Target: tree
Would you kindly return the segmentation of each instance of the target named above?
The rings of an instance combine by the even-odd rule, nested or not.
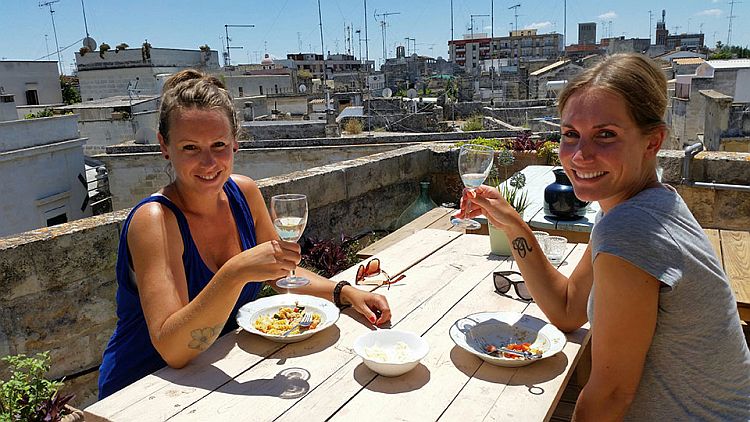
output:
[[[71,81],[62,75],[60,78],[60,84],[62,92],[63,102],[68,105],[81,102],[81,97],[79,92]]]

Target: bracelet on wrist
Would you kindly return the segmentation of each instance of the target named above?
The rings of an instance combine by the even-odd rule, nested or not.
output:
[[[346,281],[339,281],[334,288],[333,293],[334,304],[340,309],[343,309],[351,305],[341,303],[341,293],[342,289],[346,286],[352,285]]]

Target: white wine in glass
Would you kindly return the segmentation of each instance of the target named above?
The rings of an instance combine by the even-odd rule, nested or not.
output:
[[[494,154],[494,150],[490,147],[481,145],[465,144],[460,148],[458,162],[459,172],[463,183],[468,190],[472,190],[482,185],[489,174],[492,166]],[[451,220],[453,225],[466,229],[478,229],[482,226],[477,222],[464,215],[464,218],[455,218]],[[467,202],[464,209],[468,210],[469,203]]]
[[[299,194],[284,194],[271,197],[271,216],[275,228],[281,239],[285,241],[297,242],[304,231],[307,221],[308,214],[307,199],[305,195]],[[293,269],[291,275],[277,281],[277,286],[289,289],[300,287],[309,284],[310,280],[304,277],[296,276]]]

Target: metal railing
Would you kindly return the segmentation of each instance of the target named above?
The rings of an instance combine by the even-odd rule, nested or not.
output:
[[[690,175],[690,168],[693,158],[699,153],[705,149],[702,143],[696,143],[685,147],[682,165],[682,173],[681,184],[693,187],[706,188],[716,190],[729,190],[745,192],[750,192],[750,185],[730,184],[707,182],[700,182],[692,181]]]

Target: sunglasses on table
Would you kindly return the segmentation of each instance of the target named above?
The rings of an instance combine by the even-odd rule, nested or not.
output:
[[[519,298],[525,301],[533,301],[533,299],[525,284],[523,278],[519,281],[511,280],[509,276],[516,275],[522,277],[521,273],[514,271],[497,271],[493,273],[493,280],[496,292],[504,295],[508,293],[512,285]]]
[[[373,258],[364,264],[360,264],[358,268],[355,280],[355,284],[368,284],[387,285],[388,290],[391,284],[393,284],[403,279],[406,275],[402,274],[392,279],[386,272],[381,269],[379,258]],[[377,276],[382,274],[387,279],[381,283],[367,283],[365,279]]]

